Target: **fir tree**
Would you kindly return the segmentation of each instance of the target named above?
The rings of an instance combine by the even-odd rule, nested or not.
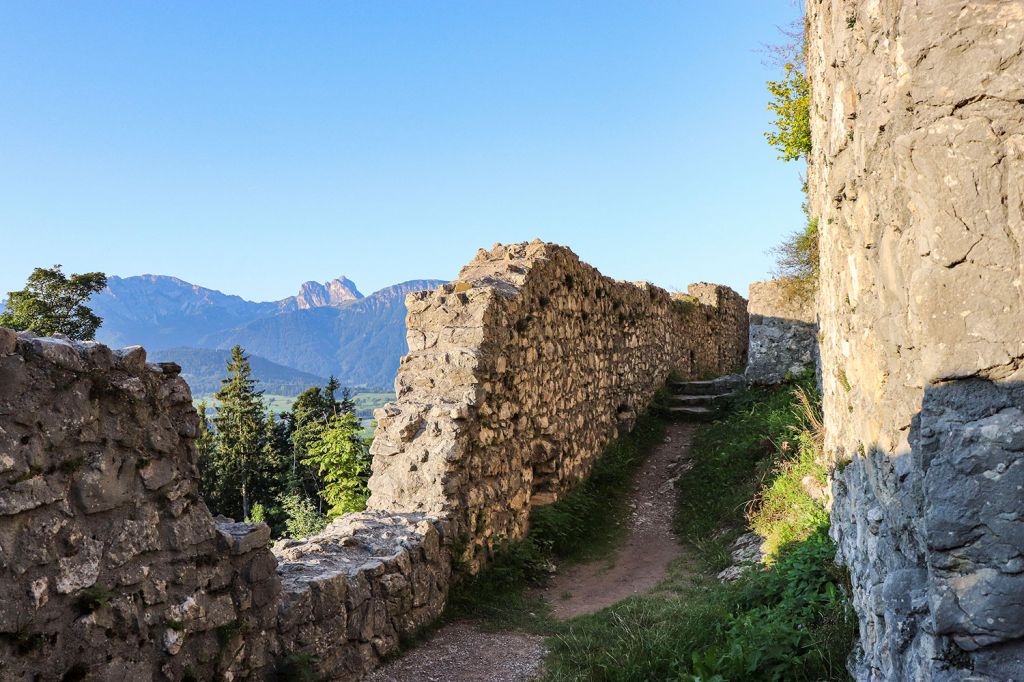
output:
[[[252,378],[250,363],[242,348],[236,345],[231,351],[231,357],[227,364],[228,377],[222,381],[222,387],[215,395],[218,405],[214,421],[217,437],[216,469],[220,477],[214,483],[215,497],[222,508],[241,512],[241,518],[250,518],[251,503],[254,499],[275,500],[280,490],[280,462],[272,446],[272,420],[267,416],[261,390],[256,389],[256,380]]]
[[[197,460],[201,478],[200,479],[201,493],[212,513],[216,514],[221,513],[218,504],[219,500],[215,499],[217,490],[217,482],[221,477],[221,473],[218,469],[216,438],[207,415],[207,403],[203,400],[197,407],[199,419],[199,434],[195,441],[197,452]]]

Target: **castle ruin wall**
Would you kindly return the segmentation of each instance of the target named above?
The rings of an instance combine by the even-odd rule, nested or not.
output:
[[[807,0],[807,66],[811,84],[812,153],[809,162],[809,209],[819,224],[821,257],[820,323],[826,445],[837,463],[833,486],[832,533],[839,546],[839,559],[850,568],[855,606],[860,622],[860,647],[852,663],[857,680],[1024,680],[1024,520],[1021,516],[1024,479],[1024,259],[1024,4],[1018,0]]]
[[[199,422],[188,386],[175,363],[148,363],[142,347],[112,350],[104,346],[0,329],[0,679],[17,681],[275,679],[311,667],[335,680],[358,680],[405,637],[436,620],[444,608],[456,563],[479,569],[498,538],[520,538],[527,530],[530,506],[551,503],[588,473],[595,459],[616,435],[628,430],[672,371],[684,377],[731,372],[746,363],[747,323],[745,300],[725,287],[698,283],[681,297],[649,285],[617,282],[601,275],[563,247],[538,242],[497,247],[476,257],[453,284],[408,297],[409,350],[396,379],[399,400],[379,412],[369,510],[340,517],[315,536],[270,542],[269,527],[212,517],[200,496],[196,445]]]

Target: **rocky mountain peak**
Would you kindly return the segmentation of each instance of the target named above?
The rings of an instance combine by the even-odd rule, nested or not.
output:
[[[302,284],[299,293],[294,299],[297,309],[305,309],[325,307],[333,307],[363,298],[354,282],[342,276],[328,282],[323,283],[308,281]]]

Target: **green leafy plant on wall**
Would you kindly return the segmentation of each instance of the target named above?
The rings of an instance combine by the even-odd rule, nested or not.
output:
[[[779,151],[781,160],[788,161],[804,159],[811,152],[811,133],[809,120],[810,102],[810,83],[798,64],[793,62],[787,62],[783,67],[784,73],[780,80],[768,81],[767,86],[772,98],[767,107],[776,117],[772,124],[773,128],[765,133],[768,142]]]

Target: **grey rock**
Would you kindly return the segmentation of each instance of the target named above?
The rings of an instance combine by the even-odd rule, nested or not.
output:
[[[221,537],[227,545],[231,553],[235,555],[246,554],[256,549],[269,546],[270,536],[270,527],[264,523],[255,524],[242,522],[232,522],[230,523],[217,523],[217,529]]]
[[[814,300],[794,300],[787,292],[784,282],[777,280],[750,283],[748,310],[750,317],[748,363],[744,374],[749,382],[757,384],[775,384],[815,366],[818,360],[817,324]]]
[[[6,328],[0,327],[0,355],[9,355],[15,352],[17,345],[17,336],[14,330]]]
[[[1023,523],[1021,516],[1024,353],[1024,311],[1020,251],[1024,238],[1024,113],[1019,104],[1024,86],[1024,11],[1020,2],[844,1],[808,4],[807,69],[812,85],[812,152],[808,160],[809,214],[819,221],[821,277],[818,304],[826,447],[840,462],[833,480],[832,532],[840,560],[849,568],[860,626],[859,650],[851,659],[856,680],[1024,680]]]
[[[130,346],[114,350],[114,353],[126,371],[137,375],[143,372],[146,368],[147,354],[145,349],[141,346]]]

